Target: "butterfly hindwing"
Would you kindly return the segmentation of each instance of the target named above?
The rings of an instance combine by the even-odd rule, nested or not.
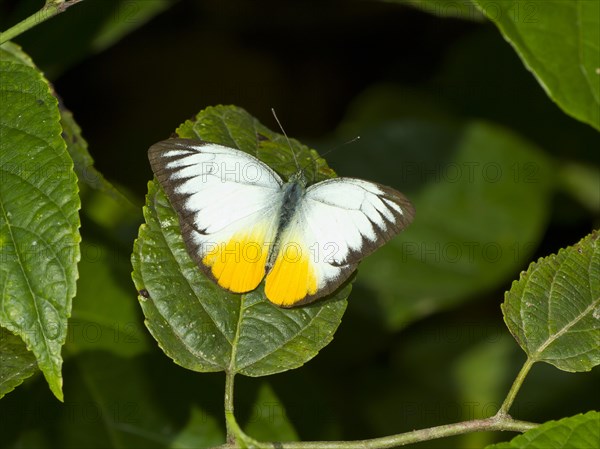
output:
[[[290,221],[280,235],[275,253],[271,258],[265,285],[265,292],[270,301],[284,307],[305,303],[332,292],[348,279],[362,259],[377,249],[407,226],[413,220],[414,208],[404,195],[393,189],[377,184],[353,178],[335,178],[309,186]]]
[[[264,277],[267,260],[277,233],[283,183],[280,177],[264,163],[241,151],[215,144],[200,141],[183,139],[172,139],[154,144],[149,150],[149,157],[153,170],[179,217],[182,233],[188,252],[205,273],[222,287],[236,293],[248,292],[256,288]]]

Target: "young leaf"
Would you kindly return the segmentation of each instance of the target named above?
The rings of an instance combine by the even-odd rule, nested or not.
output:
[[[25,379],[33,375],[37,369],[37,365],[36,360],[32,353],[28,351],[22,340],[4,328],[0,327],[0,398],[11,391],[17,386],[21,384]]]
[[[131,294],[131,287],[120,280],[125,279],[130,269],[128,254],[124,248],[114,244],[110,246],[105,242],[84,237],[81,247],[82,256],[79,265],[78,291],[73,306],[72,315],[69,321],[69,332],[67,342],[65,347],[71,355],[86,351],[106,351],[118,356],[127,357],[138,355],[148,350],[150,341],[141,322],[139,309]]]
[[[113,9],[108,14],[104,15],[105,20],[99,28],[94,30],[95,36],[89,36],[91,39],[90,46],[95,52],[99,52],[113,45],[138,28],[143,26],[154,17],[167,9],[175,3],[171,0],[147,0],[140,2],[134,1],[120,0],[107,5],[96,5],[91,13],[92,20],[101,15],[98,13],[101,8]],[[59,38],[62,37],[60,33],[56,33],[55,37]],[[70,25],[76,27],[77,24]],[[75,19],[70,22],[76,22]]]
[[[140,1],[122,0],[98,1],[89,6],[91,2],[70,8],[67,13],[57,15],[40,26],[20,35],[18,39],[22,46],[29,49],[30,54],[40,67],[45,67],[49,79],[55,79],[61,74],[83,60],[112,46],[174,4],[174,0],[146,0]],[[23,18],[23,14],[32,13],[31,6],[21,2],[13,8],[6,9],[3,13],[5,23],[14,24]],[[67,3],[63,0],[52,0],[53,3]],[[44,15],[43,10],[37,14]],[[37,2],[40,6],[44,2]]]
[[[195,404],[191,410],[189,420],[185,427],[169,444],[169,449],[199,449],[213,447],[223,443],[226,439],[224,432],[219,422],[207,412],[196,405]]]
[[[180,231],[178,219],[163,191],[157,183],[151,181],[144,210],[146,224],[141,226],[132,257],[134,283],[140,294],[140,302],[146,317],[146,325],[165,353],[181,366],[198,371],[226,371],[252,376],[263,376],[295,368],[309,360],[331,341],[343,315],[350,286],[341,289],[334,297],[302,307],[282,309],[266,300],[262,286],[247,294],[237,295],[226,292],[204,276],[188,255]],[[200,113],[193,122],[187,122],[178,129],[180,137],[193,137],[239,148],[279,168],[284,175],[295,171],[290,150],[286,145],[283,137],[270,131],[242,109],[222,106],[207,109]],[[330,173],[322,161],[314,161],[308,149],[292,141],[300,163],[308,159],[311,164],[306,170],[315,177]]]
[[[163,449],[172,436],[173,422],[168,412],[157,399],[159,388],[153,383],[142,358],[124,358],[102,351],[79,354],[75,357],[69,359],[65,368],[65,377],[68,381],[65,387],[67,399],[64,405],[57,410],[56,415],[48,419],[55,434],[47,447],[120,449],[128,448]],[[24,441],[24,447],[29,447]]]
[[[391,0],[403,4],[407,4],[414,7],[434,15],[442,17],[454,18],[458,18],[466,20],[483,21],[485,17],[473,0],[464,0],[459,2],[455,0]]]
[[[79,201],[76,176],[61,133],[60,118],[56,99],[52,96],[48,83],[16,45],[3,45],[0,49],[0,160],[0,243],[3,257],[0,272],[0,324],[23,339],[33,353],[55,396],[62,400],[61,349],[66,337],[67,322],[75,289],[79,256]]]
[[[576,244],[531,264],[527,271],[522,273],[519,281],[514,281],[510,290],[506,294],[502,309],[505,321],[512,334],[531,360],[547,362],[562,370],[573,372],[588,371],[600,363],[600,251],[599,232],[595,231]]]
[[[67,150],[74,163],[74,169],[80,182],[83,182],[93,188],[108,195],[124,208],[132,212],[138,211],[133,204],[104,177],[94,166],[94,160],[88,151],[88,146],[86,141],[81,134],[81,130],[70,111],[64,107],[60,107],[61,119],[61,125],[63,129],[62,136],[67,145]]]
[[[265,383],[260,387],[249,418],[248,422],[244,427],[245,433],[260,441],[294,441],[298,440],[298,435],[288,417],[284,406],[273,389],[269,384]]]
[[[597,49],[600,38],[600,2],[583,0],[576,1],[560,0],[546,0],[542,2],[524,2],[516,0],[505,0],[497,2],[490,2],[486,0],[473,0],[480,7],[484,14],[496,24],[505,38],[514,48],[527,68],[533,73],[548,95],[569,115],[600,129],[600,86],[598,70],[600,66],[600,54]]]
[[[487,446],[485,449],[598,449],[600,442],[600,413],[595,411],[591,411],[584,414],[580,414],[557,421],[549,421],[533,429],[515,437],[511,441]]]

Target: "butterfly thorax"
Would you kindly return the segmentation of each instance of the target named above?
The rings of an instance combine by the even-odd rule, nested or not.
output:
[[[306,190],[306,182],[302,172],[298,172],[289,177],[288,181],[282,187],[283,198],[279,216],[278,230],[275,239],[274,249],[267,265],[271,266],[274,258],[277,254],[277,250],[280,236],[282,231],[289,225],[294,216]]]
[[[306,183],[304,177],[300,171],[290,177],[287,183],[282,186],[283,196],[282,207],[280,213],[280,221],[279,228],[281,229],[286,227],[293,215],[299,203],[305,192]]]

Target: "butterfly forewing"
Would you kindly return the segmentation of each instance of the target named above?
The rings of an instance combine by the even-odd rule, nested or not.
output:
[[[182,233],[188,252],[205,273],[222,287],[233,292],[242,293],[255,289],[264,278],[267,260],[277,233],[283,184],[278,175],[266,165],[255,158],[241,151],[215,144],[185,139],[172,139],[154,144],[149,150],[149,158],[154,172],[179,217]]]

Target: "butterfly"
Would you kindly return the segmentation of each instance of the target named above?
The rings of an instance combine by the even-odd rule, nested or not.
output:
[[[265,279],[264,292],[269,301],[281,307],[291,307],[307,303],[330,294],[343,284],[357,268],[359,262],[408,226],[414,218],[414,207],[403,194],[389,187],[355,178],[338,177],[308,185],[301,170],[284,182],[276,172],[260,160],[238,149],[199,140],[175,138],[156,143],[149,148],[148,156],[153,171],[179,218],[181,231],[188,253],[206,275],[225,290],[240,294],[255,290]]]

